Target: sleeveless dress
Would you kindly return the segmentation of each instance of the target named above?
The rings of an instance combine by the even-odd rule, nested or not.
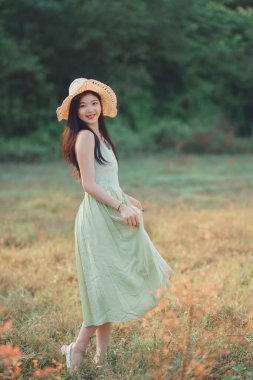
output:
[[[143,317],[145,313],[156,306],[166,290],[171,285],[169,277],[174,272],[164,259],[160,255],[150,239],[148,234],[145,230],[142,211],[131,204],[120,186],[118,176],[118,164],[112,148],[100,142],[101,151],[105,159],[111,162],[101,166],[94,158],[95,168],[95,180],[107,193],[137,211],[140,224],[136,227],[126,224],[120,213],[113,208],[106,205],[86,192],[77,212],[75,219],[74,233],[75,237],[75,252],[76,264],[83,318],[82,326],[99,325],[108,322],[125,322]]]

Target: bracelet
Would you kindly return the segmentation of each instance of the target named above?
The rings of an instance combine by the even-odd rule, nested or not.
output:
[[[117,208],[117,211],[119,211],[120,206],[125,202],[122,201]]]

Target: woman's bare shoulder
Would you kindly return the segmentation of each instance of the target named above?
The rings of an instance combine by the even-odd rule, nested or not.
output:
[[[93,141],[95,140],[94,135],[90,130],[82,130],[78,132],[77,136],[76,141],[78,140],[85,141]]]
[[[78,132],[75,144],[75,150],[77,151],[86,147],[93,147],[94,149],[95,142],[95,138],[92,132],[88,130],[82,130]]]

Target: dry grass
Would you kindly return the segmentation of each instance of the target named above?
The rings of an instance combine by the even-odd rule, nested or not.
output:
[[[131,161],[122,165],[120,174],[123,189],[140,200],[145,210],[144,216],[146,229],[158,250],[174,269],[172,286],[155,309],[146,314],[145,318],[123,324],[114,323],[108,358],[117,379],[131,380],[176,379],[253,379],[253,268],[252,264],[253,208],[252,195],[253,181],[251,177],[252,158],[247,156],[219,157],[176,156],[168,158],[160,156],[134,162],[141,170],[133,173]],[[4,165],[1,170],[1,208],[3,215],[1,226],[1,274],[0,278],[2,327],[0,331],[0,377],[11,379],[69,379],[59,348],[63,342],[71,342],[78,332],[82,319],[74,255],[73,225],[75,214],[82,198],[81,185],[74,182],[64,163],[48,165]],[[94,335],[80,370],[73,378],[82,379],[100,379],[112,378],[105,375],[98,376],[91,364],[91,358],[95,350]],[[139,187],[134,186],[139,179]]]

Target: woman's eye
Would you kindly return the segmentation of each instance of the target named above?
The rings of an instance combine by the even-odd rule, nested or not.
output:
[[[97,102],[93,102],[92,105],[97,105],[98,103]],[[85,105],[80,105],[80,108],[83,108],[84,106]]]

